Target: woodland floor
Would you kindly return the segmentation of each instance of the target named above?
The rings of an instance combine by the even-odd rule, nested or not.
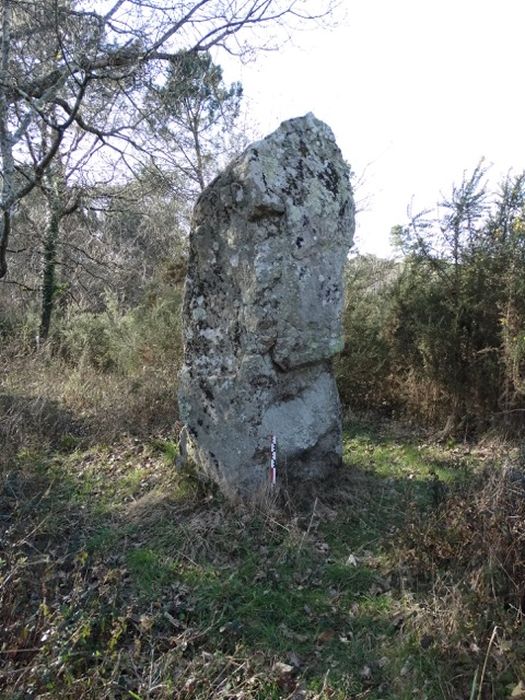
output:
[[[523,622],[525,500],[520,473],[507,465],[520,462],[517,449],[503,443],[437,444],[418,432],[388,421],[353,421],[345,432],[345,464],[336,481],[294,502],[263,508],[233,507],[174,466],[177,449],[174,434],[121,434],[108,441],[96,440],[69,415],[70,427],[54,442],[28,440],[3,464],[0,479],[0,698],[223,699],[280,699],[525,698],[525,640]],[[13,422],[22,398],[4,393],[0,423]],[[59,401],[52,410],[66,411]]]

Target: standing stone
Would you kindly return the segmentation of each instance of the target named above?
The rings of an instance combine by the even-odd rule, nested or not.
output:
[[[277,437],[277,484],[291,485],[294,481],[326,476],[341,463],[342,445],[340,405],[330,359],[341,350],[342,273],[354,232],[354,209],[348,170],[330,128],[310,114],[284,122],[272,135],[252,145],[234,161],[204,190],[195,207],[183,314],[185,351],[179,391],[180,409],[185,428],[181,446],[183,458],[191,459],[227,493],[254,497],[269,481],[271,435]]]

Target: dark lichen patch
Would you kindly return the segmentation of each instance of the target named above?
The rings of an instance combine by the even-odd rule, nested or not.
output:
[[[349,211],[349,205],[348,201],[344,201],[340,207],[338,213],[340,218],[342,218],[346,217]]]
[[[253,207],[248,216],[248,222],[255,222],[261,219],[266,218],[279,217],[283,216],[284,212],[284,208],[280,206],[272,204],[260,203]]]
[[[319,173],[319,179],[323,184],[332,194],[335,200],[337,198],[339,191],[340,177],[333,163],[329,162],[321,173]]]
[[[232,338],[234,347],[240,347],[242,338],[242,328],[240,323],[238,319],[236,319],[233,325],[232,332]]]
[[[340,290],[338,285],[334,283],[327,285],[325,293],[325,298],[328,303],[330,303],[340,298]]]
[[[271,387],[275,382],[273,378],[267,375],[258,375],[252,380],[251,385],[253,389],[267,389]]]
[[[305,170],[303,162],[300,160],[296,165],[295,170],[287,175],[286,188],[283,188],[284,193],[290,197],[294,205],[298,206],[303,205],[305,184]]]
[[[299,142],[299,149],[298,149],[302,157],[307,157],[309,153],[309,150],[306,144],[303,139],[300,139]]]
[[[308,269],[304,266],[300,266],[298,272],[298,278],[299,280],[303,280],[306,277]]]
[[[214,395],[206,381],[201,380],[199,384],[202,392],[204,396],[209,400],[207,401],[213,402],[214,400]]]

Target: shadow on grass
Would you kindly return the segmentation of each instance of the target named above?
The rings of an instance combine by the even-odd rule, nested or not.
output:
[[[433,508],[433,483],[425,469],[413,476],[402,464],[388,466],[391,444],[383,439],[370,452],[371,437],[347,439],[349,466],[294,517],[235,509],[213,495],[203,502],[193,484],[175,473],[172,442],[157,440],[145,445],[131,438],[113,446],[69,452],[26,450],[18,454],[1,496],[0,597],[2,623],[0,688],[15,699],[29,692],[46,697],[148,698],[235,697],[226,680],[236,667],[238,689],[245,698],[278,698],[305,691],[301,697],[344,698],[407,698],[418,683],[414,659],[420,667],[435,655],[431,648],[420,654],[418,640],[402,631],[403,590],[398,578],[388,573],[387,558],[410,507]],[[426,697],[446,697],[430,686]]]
[[[28,396],[0,393],[0,441],[5,449],[2,461],[7,461],[7,457],[12,455],[20,448],[27,445],[41,447],[46,445],[53,449],[69,448],[77,444],[80,439],[85,438],[88,432],[88,428],[85,422],[71,411],[66,409],[57,401],[35,396]]]
[[[178,411],[175,390],[164,381],[144,375],[139,381],[129,382],[124,378],[108,377],[107,392],[100,377],[95,377],[96,381],[94,385],[80,383],[75,392],[82,396],[76,399],[76,410],[66,407],[64,403],[45,396],[10,392],[0,392],[0,443],[3,448],[0,452],[0,469],[7,468],[19,450],[46,450],[67,453],[79,448],[84,449],[118,441],[122,435],[131,435],[147,441],[151,435],[170,435],[178,424]],[[68,400],[75,403],[71,395]]]
[[[334,482],[325,484],[292,514],[236,509],[210,493],[203,497],[197,486],[174,470],[175,444],[169,440],[124,438],[110,446],[55,443],[56,448],[38,449],[38,445],[19,451],[4,477],[0,503],[0,691],[9,697],[194,698],[404,698],[419,690],[428,698],[464,698],[472,666],[459,671],[440,647],[406,622],[420,592],[394,567],[396,549],[403,545],[403,527],[416,514],[434,513],[446,496],[446,489],[465,478],[470,467],[467,459],[386,427],[354,425],[345,437],[345,465]],[[73,415],[56,411],[57,436],[76,422]]]

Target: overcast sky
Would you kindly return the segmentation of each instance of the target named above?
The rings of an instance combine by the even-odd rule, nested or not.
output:
[[[412,201],[414,212],[434,205],[466,171],[471,171],[483,156],[490,165],[495,183],[511,168],[518,172],[525,167],[525,0],[342,0],[347,19],[335,29],[303,32],[295,37],[294,43],[277,52],[259,53],[255,62],[243,66],[237,61],[223,61],[226,80],[242,80],[248,108],[262,135],[271,131],[285,119],[311,111],[330,125],[344,154],[358,177],[365,180],[356,193],[366,208],[359,216],[357,242],[360,251],[387,255],[390,227],[407,219],[407,207]]]

